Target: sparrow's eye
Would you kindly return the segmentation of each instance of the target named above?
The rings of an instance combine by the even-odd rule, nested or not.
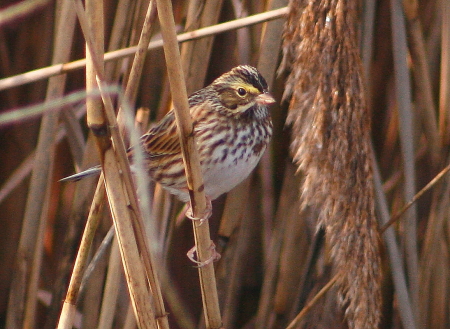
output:
[[[237,91],[240,96],[244,96],[248,93],[247,92],[244,88],[238,88],[238,89]]]

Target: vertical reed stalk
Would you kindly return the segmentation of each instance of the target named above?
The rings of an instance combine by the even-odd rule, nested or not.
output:
[[[417,86],[416,96],[419,109],[418,113],[422,114],[419,117],[423,123],[424,128],[423,131],[426,136],[432,161],[435,167],[441,162],[441,143],[436,115],[436,107],[433,98],[433,92],[423,33],[422,26],[418,16],[418,2],[409,0],[402,2],[407,20],[408,34],[410,46],[410,53],[412,57],[414,78]]]
[[[202,218],[206,212],[207,203],[204,192],[203,179],[200,168],[199,158],[192,132],[193,128],[192,122],[190,116],[186,89],[182,69],[172,10],[171,2],[166,0],[157,0],[157,5],[164,45],[165,54],[176,119],[185,168],[189,192],[191,199],[191,205],[194,217]],[[198,268],[199,273],[205,319],[207,328],[219,328],[222,326],[213,263]],[[211,250],[211,243],[208,220],[207,219],[202,223],[199,221],[193,221],[194,232],[198,261],[203,262],[213,257],[214,250]]]
[[[75,263],[70,282],[58,325],[57,329],[69,329],[73,327],[76,310],[76,305],[83,276],[87,263],[90,249],[98,224],[103,214],[103,208],[105,193],[104,183],[99,183],[97,187],[83,235]]]
[[[105,177],[106,189],[117,234],[131,297],[138,324],[143,328],[155,328],[157,321],[163,328],[167,328],[167,317],[163,315],[155,319],[150,303],[149,287],[146,278],[146,274],[153,289],[157,282],[144,236],[141,214],[137,201],[136,193],[131,178],[131,174],[123,143],[118,131],[111,100],[103,91],[103,70],[101,64],[100,55],[94,45],[94,40],[88,26],[81,2],[77,1],[76,6],[78,16],[84,33],[95,70],[97,84],[101,89],[105,112],[98,108],[88,108],[88,123],[97,139],[97,144],[101,153],[102,167]]]
[[[441,51],[441,62],[439,104],[439,128],[441,137],[443,140],[443,145],[448,146],[450,142],[450,128],[449,130],[450,122],[450,69],[450,3],[447,1],[441,1],[442,11],[442,28]]]
[[[414,140],[418,137],[414,135],[413,125],[414,119],[414,113],[412,109],[412,101],[409,71],[407,63],[407,55],[408,53],[406,39],[405,17],[400,2],[396,0],[391,0],[391,13],[392,35],[393,41],[397,48],[394,54],[394,60],[396,99],[398,105],[400,138],[402,157],[404,169],[404,198],[406,201],[412,199],[416,193],[415,172]],[[418,316],[418,296],[419,291],[418,280],[418,257],[417,234],[417,210],[415,204],[406,212],[405,233],[406,261],[410,294],[414,315]]]
[[[108,329],[112,328],[113,320],[116,313],[111,310],[116,310],[117,300],[119,289],[117,289],[121,281],[120,279],[122,275],[120,259],[120,255],[119,248],[116,237],[114,237],[112,243],[108,266],[108,271],[107,276],[105,280],[105,292],[104,297],[102,301],[101,309],[99,318],[98,329]]]
[[[195,91],[203,87],[207,71],[213,43],[215,37],[208,37],[183,44],[181,52],[181,57],[186,86],[188,95]],[[223,0],[211,1],[191,0],[189,4],[186,22],[186,31],[191,31],[199,28],[213,25],[217,23],[222,6]]]
[[[403,261],[401,254],[400,247],[397,242],[396,236],[393,228],[391,227],[384,232],[383,237],[389,257],[392,275],[398,301],[399,315],[404,327],[413,329],[417,328],[415,321],[413,310],[409,294]],[[380,215],[380,222],[385,225],[389,220],[390,214],[389,216],[388,203],[382,187],[382,183],[380,173],[377,164],[374,162],[374,182],[378,211]]]
[[[40,224],[41,214],[46,212],[43,208],[45,195],[44,191],[48,188],[50,172],[54,158],[48,155],[54,153],[48,151],[53,149],[57,130],[59,113],[55,111],[44,114],[41,124],[36,152],[36,156],[30,184],[21,233],[9,296],[6,325],[11,328],[23,328],[25,300],[29,298],[34,300],[35,296],[27,296],[26,292],[28,286],[36,243],[43,243],[43,241],[37,241],[36,233]],[[61,2],[62,8],[59,17],[52,59],[52,64],[67,62],[70,54],[75,21],[71,1],[66,0]],[[62,96],[65,88],[65,75],[49,78],[46,96],[46,102]]]

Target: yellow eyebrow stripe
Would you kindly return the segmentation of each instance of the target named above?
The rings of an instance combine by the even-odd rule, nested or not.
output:
[[[247,83],[243,83],[242,81],[236,81],[231,83],[230,82],[230,87],[236,90],[239,88],[244,88],[246,89],[248,93],[256,95],[261,93],[257,88],[252,85]]]

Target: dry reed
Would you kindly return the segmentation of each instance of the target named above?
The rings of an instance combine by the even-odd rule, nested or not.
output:
[[[212,238],[223,257],[215,266],[221,319],[225,328],[373,328],[379,320],[378,328],[449,328],[450,282],[448,243],[448,185],[449,101],[449,1],[405,2],[363,0],[360,12],[352,0],[292,1],[286,26],[287,1],[172,1],[182,66],[190,93],[237,64],[249,63],[259,68],[277,99],[290,92],[299,112],[284,102],[273,108],[274,134],[272,146],[253,175],[226,197],[215,200],[209,224]],[[97,9],[99,41],[76,28],[75,11],[64,5],[74,2],[29,0],[0,8],[0,145],[3,155],[0,164],[0,266],[0,327],[55,328],[61,315],[77,328],[135,328],[138,320],[172,328],[204,328],[205,316],[197,271],[185,255],[195,242],[190,223],[183,220],[179,205],[158,186],[144,187],[145,176],[137,176],[138,193],[146,228],[130,219],[129,232],[145,232],[149,239],[145,244],[135,236],[130,239],[140,252],[126,272],[140,276],[147,306],[139,302],[135,313],[129,295],[117,240],[110,248],[111,214],[101,212],[97,228],[92,235],[90,252],[79,254],[89,261],[105,237],[105,242],[78,288],[81,271],[69,282],[96,185],[91,179],[72,184],[58,184],[57,179],[100,162],[95,140],[82,119],[85,101],[102,104],[101,94],[122,109],[118,124],[134,125],[123,100],[124,93],[133,107],[150,107],[150,125],[164,115],[171,106],[171,97],[162,50],[163,42],[148,0],[105,0],[103,12]],[[103,60],[92,58],[105,67],[100,88],[86,92],[84,48],[85,36],[98,53],[102,43],[107,51]],[[123,183],[107,168],[109,198],[125,205],[115,189]],[[159,273],[163,299],[155,298],[158,288],[149,289],[149,272]],[[275,77],[283,46],[286,54],[281,66],[293,69]],[[70,313],[61,313],[62,301],[70,286],[77,289],[69,289]],[[297,174],[288,151],[292,139],[296,165],[303,167]],[[380,239],[375,230],[374,197],[377,205]],[[119,129],[136,144],[137,132]],[[153,271],[143,259],[154,261],[158,268]],[[139,249],[148,243],[150,256]],[[24,265],[14,271],[10,265],[15,262]],[[129,197],[136,192],[128,180]],[[318,17],[317,30],[308,29]],[[378,281],[381,266],[384,274],[382,283]],[[149,128],[145,119],[138,130]],[[286,117],[293,125],[284,128]],[[111,153],[106,158],[118,163]],[[317,222],[326,228],[317,230]]]
[[[318,1],[309,1],[304,7],[301,1],[290,1],[291,14],[287,23],[284,45],[287,61],[292,71],[287,82],[286,97],[292,95],[288,123],[293,124],[293,139],[291,147],[298,168],[305,176],[301,191],[304,208],[308,205],[314,206],[318,211],[317,225],[325,227],[326,237],[331,249],[331,257],[334,265],[343,305],[346,309],[346,317],[351,328],[374,328],[378,326],[381,314],[381,269],[375,213],[372,174],[372,157],[370,145],[370,118],[366,105],[361,63],[357,43],[357,9],[355,1]]]

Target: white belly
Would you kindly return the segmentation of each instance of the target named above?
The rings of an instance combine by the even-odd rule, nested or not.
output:
[[[234,156],[229,154],[225,161],[212,162],[202,166],[203,173],[204,177],[205,193],[213,200],[222,194],[231,190],[241,182],[251,173],[258,163],[266,147],[265,147],[256,156],[251,148],[244,149],[246,153]],[[213,158],[220,159],[223,151],[222,147],[218,147],[214,153]],[[227,147],[225,144],[223,147]]]

